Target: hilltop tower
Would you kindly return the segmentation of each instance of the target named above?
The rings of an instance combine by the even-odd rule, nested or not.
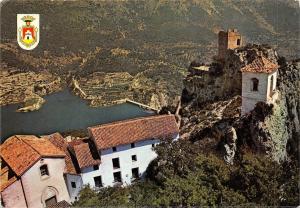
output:
[[[264,102],[268,104],[274,103],[278,97],[278,92],[276,89],[277,73],[278,65],[274,63],[262,56],[258,56],[253,62],[247,65],[241,69],[242,75],[242,115],[243,115],[253,110],[258,102]]]
[[[220,31],[218,35],[218,55],[219,59],[224,59],[226,56],[227,50],[230,49],[234,49],[239,47],[242,46],[242,37],[238,31],[236,30],[238,29],[228,29],[228,31]]]

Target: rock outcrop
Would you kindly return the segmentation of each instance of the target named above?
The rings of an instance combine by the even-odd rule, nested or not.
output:
[[[200,64],[194,63],[190,65],[189,70],[190,74],[185,78],[184,83],[184,92],[183,96],[192,99],[196,99],[200,103],[210,101],[214,101],[219,99],[223,99],[229,96],[240,95],[241,93],[242,79],[242,75],[240,71],[241,68],[254,60],[258,55],[262,55],[274,62],[276,62],[278,58],[277,52],[273,49],[268,46],[254,45],[249,44],[243,47],[228,51],[228,53],[224,61],[220,61],[216,60],[212,63],[205,67]]]
[[[243,123],[240,132],[244,132],[239,136],[247,140],[248,144],[254,144],[252,147],[256,150],[265,153],[275,160],[280,161],[286,160],[290,156],[297,156],[299,151],[300,125],[299,126],[300,110],[300,67],[299,60],[291,63],[283,63],[279,69],[279,78],[277,87],[280,93],[279,98],[274,105],[268,106],[261,103],[257,105],[255,109],[251,113],[251,114],[241,119]]]
[[[196,71],[204,67],[190,67],[190,73],[184,81],[183,101],[184,101],[181,112],[182,122],[181,132],[183,137],[188,138],[201,146],[207,150],[222,150],[224,159],[227,163],[233,163],[236,152],[241,148],[247,148],[267,155],[274,160],[280,162],[285,160],[291,156],[296,156],[299,151],[300,125],[299,127],[300,109],[300,67],[299,60],[287,63],[284,58],[278,56],[275,50],[267,46],[250,45],[230,51],[223,63],[210,64],[208,71]],[[241,97],[239,96],[241,89],[241,77],[240,68],[251,62],[256,57],[261,55],[267,57],[270,61],[280,64],[277,86],[279,93],[279,98],[274,104],[270,105],[263,103],[258,103],[255,109],[250,114],[240,117],[240,111]]]

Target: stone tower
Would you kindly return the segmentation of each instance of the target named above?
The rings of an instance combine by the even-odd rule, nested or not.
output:
[[[242,46],[242,37],[237,30],[238,29],[228,29],[228,31],[220,31],[218,35],[218,55],[219,59],[224,59],[226,56],[227,49],[234,49],[238,47]]]
[[[278,97],[278,93],[276,89],[277,73],[278,65],[270,61],[263,56],[259,56],[251,63],[247,65],[241,69],[242,75],[242,115],[243,115],[253,110],[258,102],[264,102],[270,104],[275,102]]]

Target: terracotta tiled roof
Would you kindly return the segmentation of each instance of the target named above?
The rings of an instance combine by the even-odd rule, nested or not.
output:
[[[1,157],[15,173],[18,176],[20,176],[38,160],[43,157],[65,157],[65,154],[55,146],[47,139],[43,138],[38,138],[32,135],[18,135],[8,138],[0,147],[0,155]]]
[[[59,202],[58,202],[55,204],[47,206],[46,208],[68,208],[72,206],[66,201],[64,200]]]
[[[265,73],[271,73],[278,69],[278,65],[270,61],[264,57],[262,56],[260,56],[258,57],[252,61],[253,62],[247,65],[240,70],[243,72],[248,72]]]
[[[73,148],[80,168],[82,169],[83,168],[95,165],[99,165],[100,164],[100,160],[98,155],[94,155],[96,154],[95,151],[93,155],[93,153],[88,143],[83,143],[81,144],[75,145]]]
[[[101,125],[89,128],[89,132],[95,141],[98,149],[105,149],[124,144],[129,144],[135,142],[153,138],[160,138],[164,137],[171,136],[179,132],[177,124],[174,115],[161,115],[159,116],[152,116],[135,119],[116,122],[114,123]]]
[[[48,138],[51,143],[52,143],[66,154],[65,160],[66,164],[65,172],[71,174],[77,174],[76,171],[75,167],[68,149],[68,144],[64,139],[61,134],[57,133],[53,133],[55,134],[47,135],[46,138]]]

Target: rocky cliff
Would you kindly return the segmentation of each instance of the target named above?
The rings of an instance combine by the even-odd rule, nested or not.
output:
[[[188,100],[195,98],[198,103],[210,101],[214,101],[219,99],[223,99],[229,96],[237,95],[241,94],[242,79],[242,75],[240,71],[241,68],[254,60],[258,55],[262,55],[266,57],[273,62],[277,62],[278,56],[276,51],[270,47],[266,45],[260,45],[248,44],[246,46],[229,51],[225,59],[221,61],[217,60],[206,66],[202,66],[202,64],[195,62],[197,61],[192,62],[189,68],[189,74],[184,80],[184,91],[183,97]]]
[[[189,68],[190,73],[184,81],[183,102],[183,107],[181,111],[181,132],[183,137],[188,138],[209,151],[223,152],[224,159],[231,164],[234,160],[235,153],[249,148],[254,151],[266,154],[276,161],[284,161],[290,156],[295,156],[299,150],[299,145],[300,85],[300,75],[299,60],[294,61],[287,63],[283,57],[279,57],[276,51],[268,46],[256,45],[249,45],[244,47],[233,50],[229,52],[227,57],[223,63],[219,63],[218,74],[215,70],[216,63],[211,64],[208,71],[194,71],[201,68],[193,66]],[[277,86],[280,93],[279,98],[274,105],[269,105],[262,103],[258,103],[255,109],[249,114],[241,117],[240,113],[241,99],[240,95],[241,91],[241,77],[240,68],[254,60],[258,55],[262,55],[274,62],[278,62],[280,66],[278,71],[279,75]]]

